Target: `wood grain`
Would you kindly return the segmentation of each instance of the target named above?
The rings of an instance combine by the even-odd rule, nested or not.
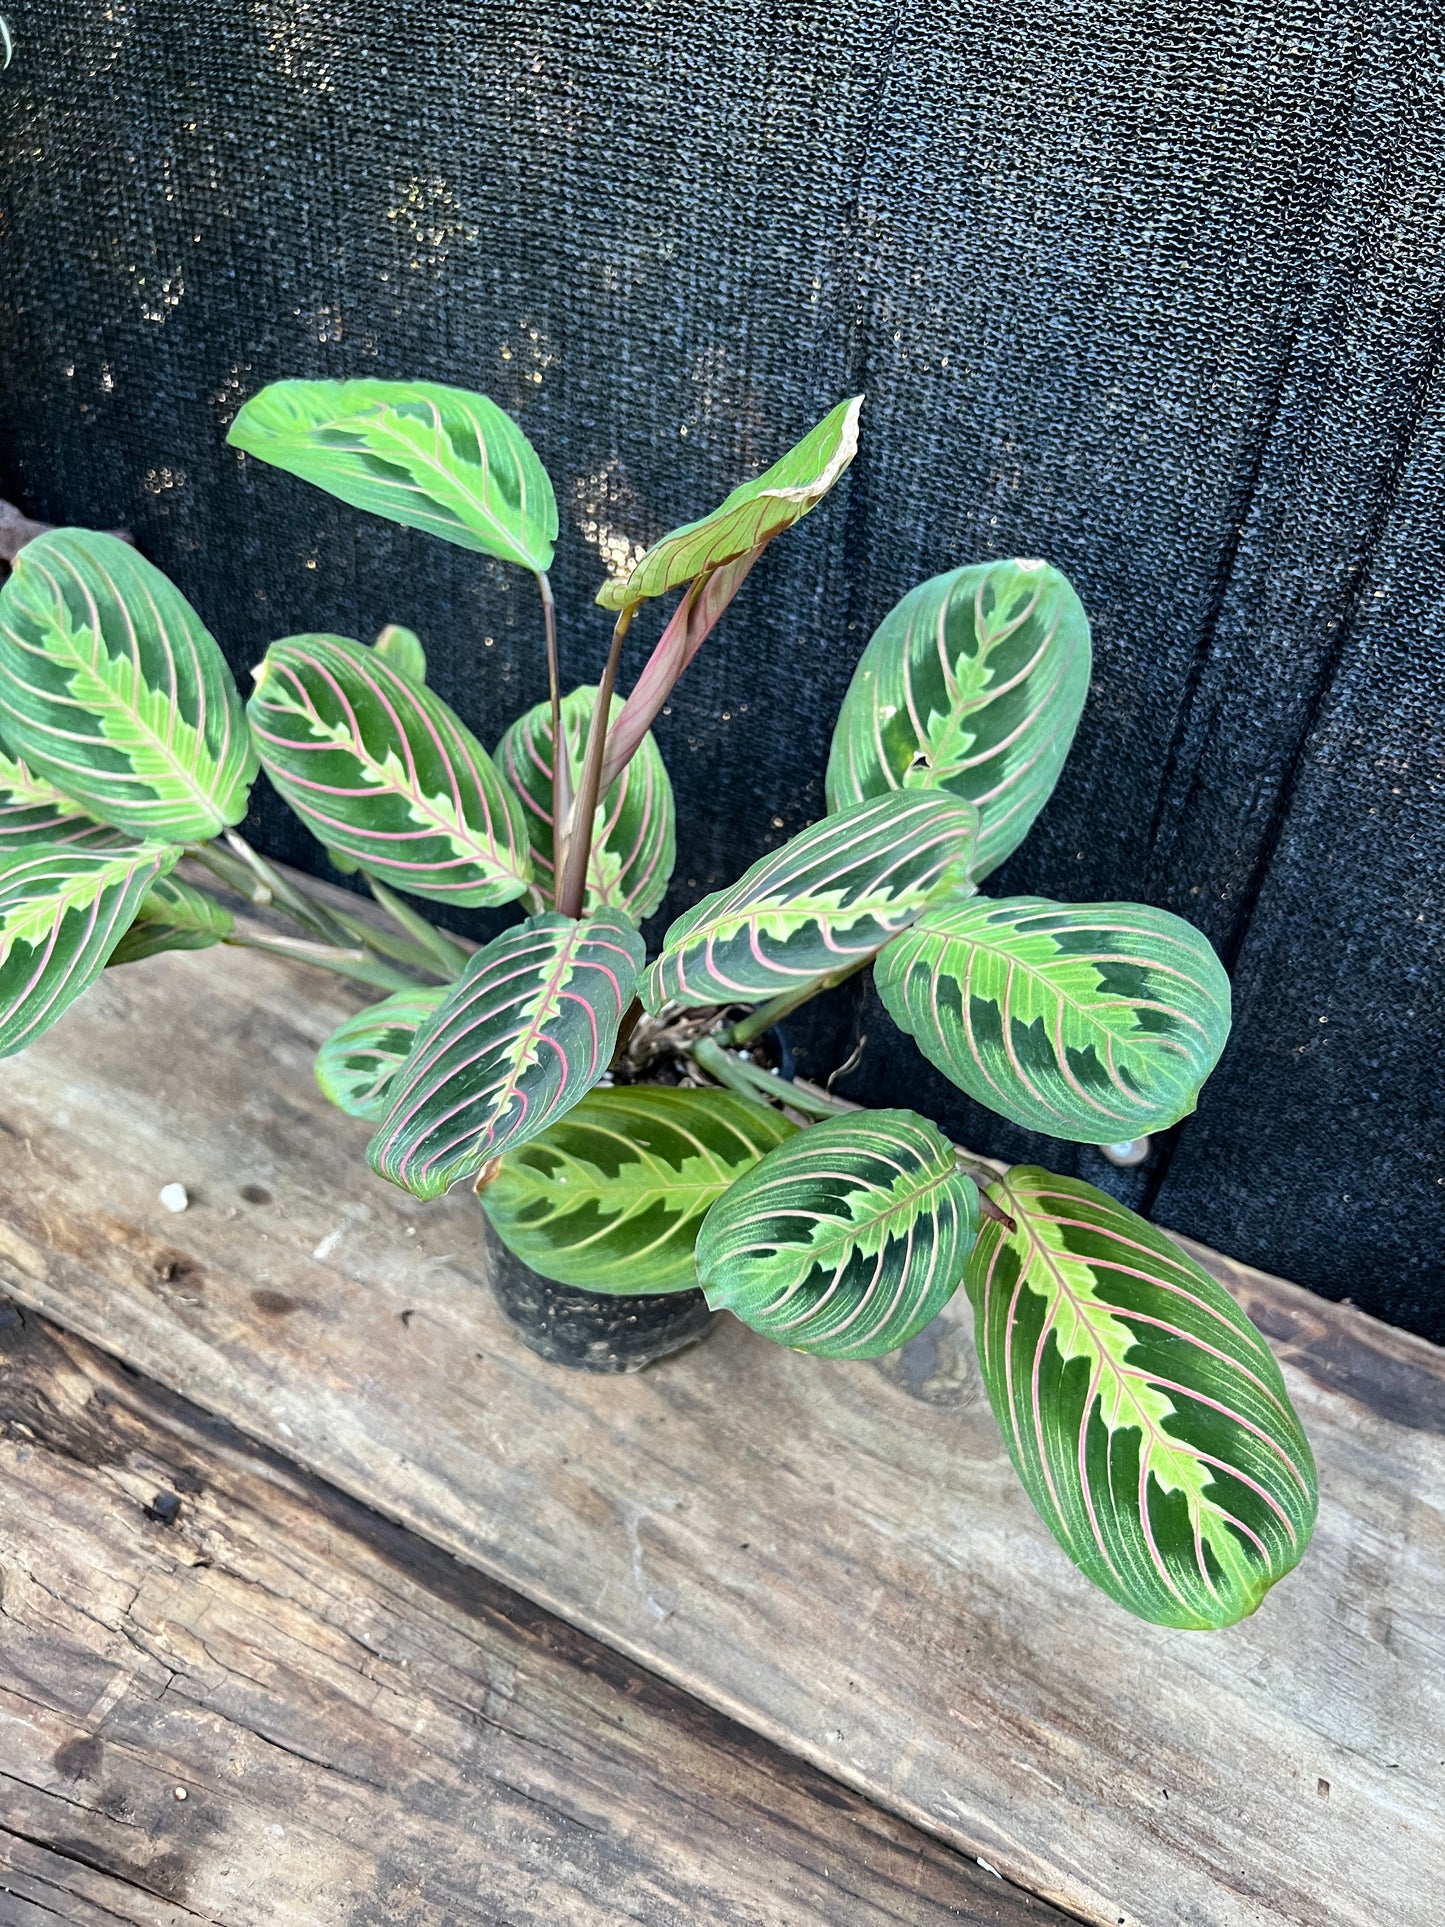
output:
[[[1324,1509],[1309,1559],[1244,1626],[1211,1636],[1144,1628],[1087,1587],[1041,1529],[1007,1465],[973,1367],[959,1303],[896,1358],[875,1364],[828,1362],[784,1352],[727,1320],[705,1346],[627,1381],[586,1379],[541,1366],[510,1335],[486,1293],[474,1202],[459,1196],[422,1208],[364,1169],[365,1128],[328,1111],[311,1085],[310,1056],[348,998],[277,961],[214,951],[114,971],[34,1049],[5,1065],[0,1114],[0,1275],[13,1293],[868,1796],[1092,1921],[1130,1927],[1434,1927],[1445,1822],[1445,1363],[1435,1349],[1283,1284],[1210,1259],[1273,1338],[1320,1461]],[[191,1188],[192,1209],[168,1219],[155,1195],[171,1179]]]
[[[220,1921],[231,1927],[369,1927],[369,1923],[505,1921],[519,1927],[606,1927],[620,1919],[671,1927],[723,1922],[775,1927],[833,1917],[863,1927],[941,1927],[945,1921],[1044,1927],[1062,1917],[417,1538],[87,1347],[0,1303],[0,1568],[4,1574],[4,1661],[0,1679],[0,1919],[27,1920],[21,1901],[69,1920]]]

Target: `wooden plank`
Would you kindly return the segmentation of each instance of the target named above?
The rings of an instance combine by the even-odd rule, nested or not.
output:
[[[945,1921],[1045,1927],[1063,1917],[417,1538],[89,1348],[0,1302],[0,1568],[4,1574],[4,1659],[0,1671],[0,1921],[122,1921],[155,1927],[202,1919],[239,1927],[487,1920],[549,1927],[838,1920],[854,1927],[941,1927]]]
[[[361,1160],[366,1128],[328,1112],[310,1083],[313,1047],[349,1006],[346,994],[256,955],[210,952],[115,971],[35,1049],[6,1063],[0,1109],[0,1275],[13,1292],[748,1725],[1038,1892],[1099,1923],[1431,1927],[1445,1822],[1445,1372],[1438,1350],[1276,1281],[1219,1266],[1273,1337],[1320,1459],[1325,1506],[1309,1560],[1245,1626],[1210,1637],[1141,1627],[1079,1580],[1036,1521],[1004,1460],[955,1307],[895,1360],[831,1363],[786,1353],[729,1322],[701,1348],[630,1380],[586,1379],[542,1367],[514,1341],[484,1290],[475,1203],[463,1196],[422,1208],[369,1176]],[[168,1219],[155,1196],[170,1179],[191,1187],[192,1210]]]

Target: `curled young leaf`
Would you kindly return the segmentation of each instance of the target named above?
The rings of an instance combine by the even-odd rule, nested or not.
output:
[[[1092,654],[1088,619],[1068,579],[1044,562],[1010,560],[961,568],[918,585],[885,617],[858,663],[835,726],[826,779],[829,808],[838,810],[864,797],[898,789],[941,788],[977,803],[982,821],[973,874],[981,880],[1021,842],[1052,791],[1072,742],[1087,692]]]
[[[397,672],[383,656],[357,642],[328,635],[305,635],[273,643],[258,672],[248,711],[264,769],[282,796],[329,850],[410,894],[468,906],[502,904],[522,895],[533,870],[521,808],[475,737],[433,692]]]
[[[675,861],[675,812],[671,785],[655,740],[648,734],[643,738],[630,762],[604,795],[597,808],[589,859],[584,914],[599,908],[620,908],[638,922],[652,914],[663,900]],[[549,897],[555,892],[552,799],[553,764],[550,704],[543,701],[513,723],[498,745],[495,764],[522,804],[540,886]],[[562,724],[571,778],[569,794],[577,793],[596,689],[585,687],[573,691],[562,701]],[[614,697],[611,713],[615,720],[622,711],[621,699]]]
[[[988,1189],[1017,1230],[984,1219],[964,1277],[975,1312],[977,1350],[991,1405],[1020,1478],[1049,1530],[1084,1574],[1130,1612],[1157,1624],[1196,1629],[1223,1628],[1252,1612],[1272,1585],[1298,1563],[1308,1544],[1318,1506],[1313,1458],[1269,1347],[1222,1287],[1161,1232],[1091,1185],[1021,1166]]]
[[[1230,981],[1206,939],[1188,923],[1162,910],[1127,904],[1058,904],[1040,898],[974,899],[932,907],[878,957],[874,978],[885,1008],[934,1065],[979,1102],[1027,1128],[1077,1142],[1110,1143],[1161,1131],[1189,1114],[1224,1045],[1230,1026]]]
[[[710,1209],[696,1243],[697,1271],[710,1307],[729,1310],[762,1334],[794,1349],[835,1357],[873,1357],[898,1348],[930,1322],[957,1288],[979,1213],[975,1182],[957,1168],[953,1147],[929,1121],[907,1110],[882,1110],[830,1118],[787,1140],[736,1182]]]
[[[675,529],[644,553],[624,581],[609,581],[598,593],[597,602],[618,611],[692,581],[718,567],[756,551],[800,519],[825,496],[853,460],[858,444],[858,424],[863,396],[842,403],[762,475],[732,491],[719,507],[703,518]]]
[[[20,1051],[42,1034],[99,975],[134,917],[147,891],[180,857],[179,849],[153,842],[116,851],[31,846],[0,856],[0,1058]]]
[[[659,1293],[696,1287],[694,1244],[705,1213],[733,1182],[797,1128],[781,1114],[722,1091],[641,1085],[592,1091],[540,1136],[508,1154],[480,1199],[492,1226],[507,1248],[544,1278],[596,1292]]]
[[[389,1085],[389,1108],[367,1150],[376,1172],[422,1198],[435,1197],[503,1152],[536,1137],[580,1100],[606,1072],[646,952],[632,923],[615,911],[576,921],[550,912],[533,918],[478,950],[439,1008],[418,1031],[411,1052]]]
[[[817,822],[752,866],[736,884],[705,898],[668,929],[661,954],[648,972],[643,993],[647,1008],[654,1013],[671,999],[686,1005],[760,1001],[865,960],[916,919],[933,898],[965,887],[978,815],[971,804],[936,792],[908,792],[871,799]]]
[[[288,380],[270,384],[243,406],[227,434],[230,444],[325,490],[354,507],[427,532],[473,552],[487,553],[537,572],[550,567],[559,520],[552,485],[529,441],[512,419],[486,397],[434,383],[363,380],[348,382]]]
[[[392,1079],[412,1049],[418,1028],[435,1013],[447,996],[446,986],[419,986],[413,990],[398,991],[345,1020],[323,1043],[315,1060],[315,1075],[320,1089],[330,1102],[350,1115],[374,1121],[386,1113]]]
[[[17,757],[94,817],[133,836],[178,842],[209,839],[243,818],[257,763],[234,682],[216,643],[179,591],[127,543],[92,531],[57,528],[23,547],[0,596],[0,726]]]

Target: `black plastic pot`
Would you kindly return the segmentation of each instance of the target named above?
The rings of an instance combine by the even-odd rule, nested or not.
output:
[[[642,1296],[594,1293],[550,1281],[531,1269],[505,1247],[483,1215],[482,1227],[489,1258],[489,1278],[496,1301],[524,1343],[537,1356],[567,1368],[606,1374],[634,1372],[702,1340],[717,1320],[700,1289]],[[793,1054],[785,1034],[778,1028],[768,1032],[782,1078],[792,1078]]]
[[[483,1218],[491,1287],[499,1305],[528,1349],[549,1362],[573,1369],[609,1374],[634,1372],[703,1339],[716,1318],[700,1289],[642,1296],[594,1293],[555,1283],[540,1276],[508,1250]]]

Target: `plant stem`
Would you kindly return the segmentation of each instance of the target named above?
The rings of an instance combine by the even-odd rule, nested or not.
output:
[[[367,874],[368,885],[377,901],[403,930],[409,933],[431,957],[433,966],[439,966],[449,981],[460,976],[470,959],[471,952],[407,904],[379,880]]]
[[[269,889],[273,901],[325,943],[348,945],[352,934],[320,904],[293,885],[265,859],[236,830],[228,828],[224,833],[227,845]]]
[[[696,1063],[718,1082],[745,1096],[764,1098],[775,1104],[783,1104],[807,1116],[822,1118],[840,1114],[846,1107],[838,1101],[799,1087],[757,1067],[744,1062],[723,1048],[714,1037],[702,1037],[692,1045],[690,1053]]]
[[[877,953],[872,953],[840,969],[814,979],[759,1006],[747,1016],[717,1035],[718,1041],[728,1047],[743,1046],[759,1037],[794,1011],[826,990],[835,987],[866,967]]]
[[[265,907],[273,903],[273,894],[269,886],[261,881],[251,869],[213,844],[193,843],[185,846],[185,854],[205,867],[232,889],[258,907]]]
[[[571,808],[564,861],[557,868],[556,908],[565,915],[577,919],[581,914],[613,694],[615,690],[623,643],[632,619],[634,605],[620,612],[615,625],[611,645],[591,717],[584,761],[577,795]],[[557,838],[554,830],[554,858]]]
[[[269,934],[260,935],[237,926],[223,941],[229,945],[259,950],[316,966],[388,990],[416,990],[416,979],[371,956],[363,948],[346,948]]]
[[[339,910],[334,913],[355,942],[377,955],[391,959],[411,969],[423,972],[430,978],[448,982],[453,981],[453,972],[444,972],[433,952],[424,946],[386,928],[378,928]]]
[[[557,645],[555,600],[547,572],[539,570],[536,574],[544,615],[553,761],[552,792],[554,888],[560,876],[562,853],[566,837],[565,828],[572,803],[569,762],[562,723],[559,658]]]

